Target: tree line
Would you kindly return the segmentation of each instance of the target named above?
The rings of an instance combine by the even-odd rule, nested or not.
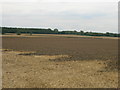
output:
[[[60,31],[57,29],[53,29],[53,30],[49,28],[48,29],[36,28],[21,28],[13,27],[15,28],[11,27],[0,27],[0,33],[4,34],[9,33],[17,33],[15,34],[20,35],[24,33],[25,35],[25,33],[28,34],[32,35],[33,34],[66,34],[79,35],[94,36],[103,36],[116,37],[120,37],[120,34],[107,32],[105,33],[90,32],[86,32],[82,31],[82,30],[78,32],[79,31],[73,30],[75,31]]]

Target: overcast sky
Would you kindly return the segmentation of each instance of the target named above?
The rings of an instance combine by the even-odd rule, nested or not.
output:
[[[2,22],[0,25],[5,26],[25,27],[30,27],[49,28],[53,28],[51,29],[57,28],[60,30],[75,30],[79,31],[82,30],[86,31],[103,32],[118,32],[118,4],[117,0],[105,0],[107,1],[99,0],[92,0],[88,2],[84,0],[68,0],[61,1],[59,0],[43,0],[23,0],[18,0],[20,1],[12,0],[4,0],[1,5],[2,5],[2,12],[0,9],[0,16],[2,13],[2,18],[1,17],[0,20],[2,19]]]

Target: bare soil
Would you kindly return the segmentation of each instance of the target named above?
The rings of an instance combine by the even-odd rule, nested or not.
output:
[[[118,40],[116,39],[101,39],[84,37],[54,37],[50,36],[52,37],[3,37],[2,40],[2,47],[6,49],[12,49],[18,51],[36,51],[36,54],[41,55],[69,55],[72,57],[63,59],[61,60],[97,60],[117,60],[118,56]]]
[[[55,36],[45,37],[14,37],[6,36],[2,38],[3,51],[2,49],[3,79],[3,87],[6,88],[117,88],[118,86],[118,54],[118,40],[116,39],[103,39],[83,37],[65,37],[61,36],[57,37]]]

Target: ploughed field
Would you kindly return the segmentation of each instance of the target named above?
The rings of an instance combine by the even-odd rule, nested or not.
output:
[[[37,53],[33,53],[31,54],[40,55],[68,55],[71,57],[63,58],[61,60],[117,60],[118,52],[118,40],[116,39],[104,39],[94,38],[72,37],[3,37],[2,41],[2,45],[4,49],[12,49],[18,51],[34,51]],[[59,60],[57,61],[60,61],[60,59]]]
[[[31,35],[33,36],[23,35],[17,36],[13,35],[9,36],[5,35],[2,38],[2,87],[5,88],[117,88],[118,86],[118,54],[118,39],[99,38],[87,37],[83,37],[68,35],[70,36],[54,35]]]

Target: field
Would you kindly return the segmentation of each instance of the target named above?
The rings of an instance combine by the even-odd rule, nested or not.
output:
[[[116,38],[102,37],[92,37],[73,35],[31,35],[33,36],[25,35],[20,36],[12,35],[4,35],[2,38],[2,45],[3,69],[3,87],[16,88],[36,88],[34,87],[43,88],[104,88],[113,88],[118,87],[118,74],[117,70],[118,50],[118,39]]]

